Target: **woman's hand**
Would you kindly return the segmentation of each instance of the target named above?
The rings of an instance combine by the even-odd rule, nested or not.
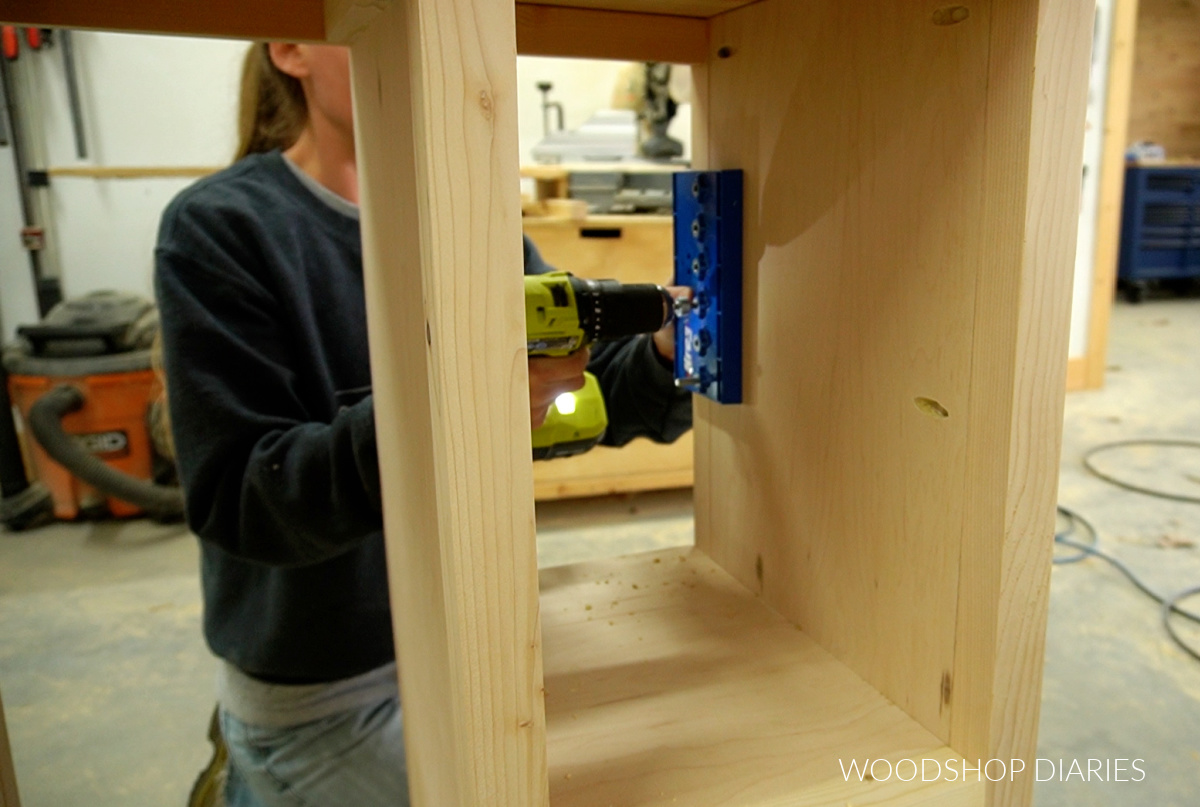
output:
[[[584,384],[583,373],[587,366],[590,357],[589,350],[585,348],[564,357],[530,357],[528,363],[531,427],[535,429],[543,424],[549,409],[559,395],[582,388]]]
[[[673,316],[670,322],[652,336],[654,347],[661,357],[673,363],[675,355],[675,320]],[[673,299],[689,299],[692,294],[692,288],[685,286],[667,286],[666,289]]]

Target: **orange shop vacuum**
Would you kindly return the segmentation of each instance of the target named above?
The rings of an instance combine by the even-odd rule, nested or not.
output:
[[[157,310],[151,301],[133,294],[103,291],[59,303],[36,325],[18,327],[18,338],[3,349],[3,365],[25,468],[34,481],[14,497],[7,488],[21,483],[9,472],[0,519],[11,530],[25,529],[53,518],[71,520],[82,518],[148,516],[167,521],[182,518],[182,494],[174,479],[174,466],[155,434],[165,420],[162,386],[152,364],[152,347],[158,327]]]

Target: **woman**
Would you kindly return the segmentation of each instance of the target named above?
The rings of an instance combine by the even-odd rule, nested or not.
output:
[[[388,596],[365,318],[357,204],[358,194],[347,52],[339,47],[276,43],[252,45],[244,67],[238,159],[231,167],[184,190],[164,212],[156,254],[156,275],[174,440],[189,525],[200,538],[205,637],[221,663],[218,685],[219,719],[230,757],[225,797],[228,805],[404,805],[408,800]],[[674,390],[669,365],[673,336],[667,332],[626,340],[564,358],[529,360],[531,425],[539,425],[557,394],[580,386],[585,365],[600,377],[611,415],[606,443],[619,444],[639,435],[670,442],[691,426],[690,397]],[[547,270],[529,241],[525,241],[526,272]]]

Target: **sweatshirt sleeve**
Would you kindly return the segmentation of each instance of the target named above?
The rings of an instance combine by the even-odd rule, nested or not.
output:
[[[238,253],[244,246],[231,239],[226,247],[200,228],[180,239],[179,232],[188,225],[175,219],[169,228],[164,218],[164,230],[173,237],[160,240],[156,255],[155,287],[160,307],[169,404],[188,524],[202,538],[243,559],[278,566],[304,566],[339,555],[383,527],[372,402],[369,395],[323,419],[307,409],[296,364],[276,295],[244,267],[253,256]]]
[[[593,345],[588,369],[597,376],[604,394],[610,423],[602,441],[603,445],[622,446],[637,437],[646,437],[656,442],[665,443],[673,442],[692,427],[692,408],[691,393],[676,388],[672,371],[656,351],[650,334]]]

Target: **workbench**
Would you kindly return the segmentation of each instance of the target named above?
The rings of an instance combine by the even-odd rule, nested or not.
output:
[[[183,0],[168,4],[143,0],[0,0],[0,18],[17,23],[348,42],[352,46],[369,319],[389,566],[413,802],[421,807],[636,805],[1020,805],[1031,801],[1066,363],[1067,331],[1093,4],[1084,0],[980,0],[962,6],[917,0],[569,0],[511,5],[495,0]],[[696,167],[744,169],[745,404],[695,403],[696,549],[545,570],[536,567],[522,294],[515,63],[516,53],[693,63],[696,91],[693,144]],[[925,781],[912,770],[933,763],[972,774]],[[887,760],[862,777],[846,773],[851,761]]]

